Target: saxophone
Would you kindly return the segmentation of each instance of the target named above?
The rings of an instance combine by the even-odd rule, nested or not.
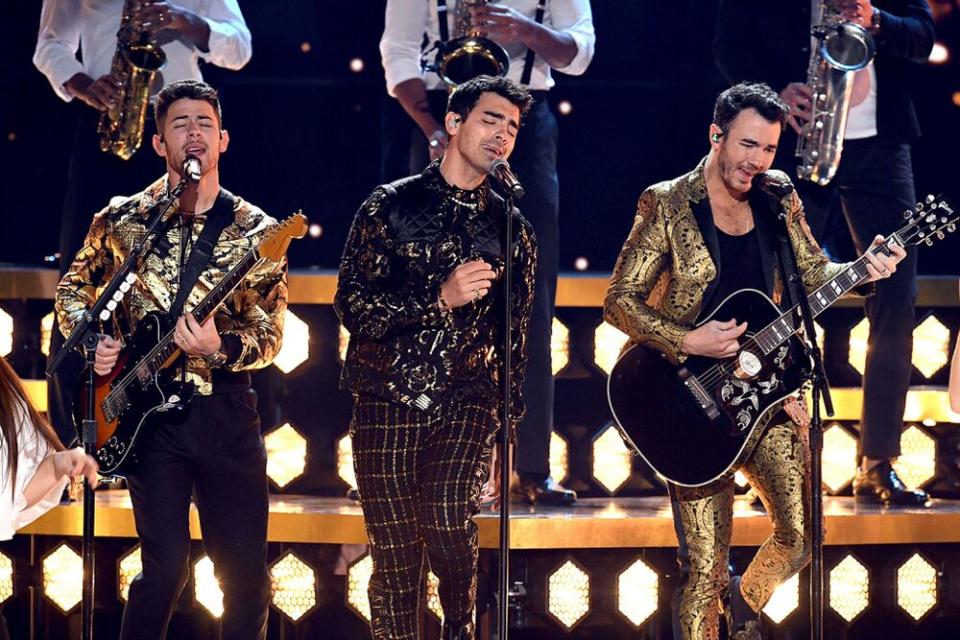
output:
[[[828,184],[836,173],[840,162],[855,73],[870,64],[875,52],[874,39],[866,29],[855,23],[841,20],[840,13],[833,5],[831,0],[822,0],[817,11],[812,17],[811,35],[816,43],[811,49],[807,78],[807,83],[813,97],[810,116],[798,139],[796,155],[800,160],[797,170],[798,178],[822,185]]]
[[[470,8],[486,6],[488,0],[458,0],[455,17],[455,33],[457,37],[445,43],[438,43],[438,52],[433,67],[446,84],[453,88],[479,75],[505,76],[509,69],[509,57],[505,49],[499,44],[483,36],[480,26],[472,23]],[[446,19],[441,14],[440,19]]]
[[[141,30],[134,19],[143,0],[124,0],[120,26],[117,36],[117,46],[112,62],[111,73],[119,82],[120,94],[115,106],[102,113],[98,126],[101,150],[114,154],[125,160],[133,156],[142,143],[145,120],[149,106],[150,90],[154,77],[166,62],[166,56],[162,49],[150,39],[149,32]]]

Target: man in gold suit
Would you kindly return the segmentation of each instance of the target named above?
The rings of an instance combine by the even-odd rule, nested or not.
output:
[[[739,351],[739,339],[748,328],[747,318],[703,322],[727,296],[745,287],[763,291],[777,303],[788,293],[782,290],[774,223],[753,210],[771,197],[753,190],[753,178],[771,167],[789,108],[767,85],[740,83],[719,95],[708,134],[710,151],[691,172],[646,189],[640,197],[634,225],[618,259],[605,302],[605,319],[629,335],[632,342],[654,347],[678,364],[691,355],[728,359]],[[734,485],[728,477],[697,488],[670,486],[681,574],[673,604],[674,636],[679,639],[718,639],[721,598],[731,638],[759,638],[759,613],[779,584],[801,569],[809,561],[809,455],[806,410],[798,399],[792,398],[769,411],[757,445],[741,469],[760,496],[775,528],[742,575],[730,579],[728,568]],[[788,212],[789,234],[806,291],[814,290],[836,275],[846,266],[828,261],[809,232],[799,199],[794,192],[778,203]],[[905,252],[897,246],[888,257],[867,256],[870,281],[891,276]],[[786,174],[776,172],[777,178],[787,181]]]

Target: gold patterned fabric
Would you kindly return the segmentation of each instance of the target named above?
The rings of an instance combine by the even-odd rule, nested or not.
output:
[[[145,225],[153,206],[167,195],[167,179],[161,178],[142,192],[127,198],[116,198],[95,216],[83,245],[57,288],[55,308],[61,332],[67,337],[130,252],[133,245],[144,237]],[[236,372],[267,366],[279,352],[287,300],[286,259],[278,263],[266,262],[254,268],[215,312],[215,323],[225,345],[233,343],[233,356],[224,369]],[[166,312],[176,296],[181,260],[186,260],[202,229],[206,215],[199,212],[191,223],[182,222],[174,206],[165,219],[166,231],[153,245],[153,249],[135,270],[137,279],[108,326],[101,326],[101,332],[119,337],[135,331],[138,321],[151,312]],[[184,304],[188,311],[198,304],[235,265],[277,225],[277,221],[250,203],[237,197],[234,208],[234,221],[223,230],[209,261]],[[186,380],[195,384],[200,395],[213,393],[212,372],[203,358],[189,357],[186,363]]]

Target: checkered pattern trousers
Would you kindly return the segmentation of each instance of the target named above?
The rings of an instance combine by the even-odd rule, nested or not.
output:
[[[446,619],[453,622],[469,620],[474,614],[477,578],[478,530],[471,517],[479,511],[481,489],[488,475],[495,435],[499,425],[495,407],[469,401],[428,414],[375,396],[361,394],[356,398],[351,426],[354,464],[367,534],[370,540],[373,569],[369,587],[373,637],[377,640],[418,640],[421,605],[424,600],[425,571],[424,553],[439,581],[439,595]]]

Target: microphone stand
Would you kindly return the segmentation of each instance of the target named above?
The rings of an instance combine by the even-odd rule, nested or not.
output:
[[[85,407],[80,434],[80,440],[86,454],[92,456],[96,454],[97,423],[95,409],[95,378],[94,365],[100,337],[96,330],[96,323],[107,320],[135,280],[134,269],[147,251],[147,242],[153,235],[159,222],[190,182],[185,176],[169,192],[166,200],[159,206],[148,220],[143,237],[133,245],[130,253],[120,266],[92,307],[86,311],[58,352],[46,372],[48,378],[52,377],[70,352],[76,350],[83,352],[86,364]],[[83,640],[93,640],[94,586],[94,557],[95,509],[94,487],[85,479],[83,497],[83,518],[82,551],[83,574],[81,616],[81,636]]]
[[[805,354],[813,365],[805,368],[805,378],[812,383],[812,399],[813,403],[809,439],[811,462],[811,518],[812,554],[810,577],[810,631],[812,640],[821,640],[823,636],[824,589],[823,544],[822,450],[823,446],[823,424],[820,408],[821,396],[828,416],[834,416],[834,411],[828,381],[824,367],[821,352],[817,343],[812,311],[797,267],[795,250],[789,238],[789,219],[785,209],[777,197],[777,235],[782,248],[781,253],[786,282],[790,289],[791,296],[799,308],[805,339],[801,340]]]

